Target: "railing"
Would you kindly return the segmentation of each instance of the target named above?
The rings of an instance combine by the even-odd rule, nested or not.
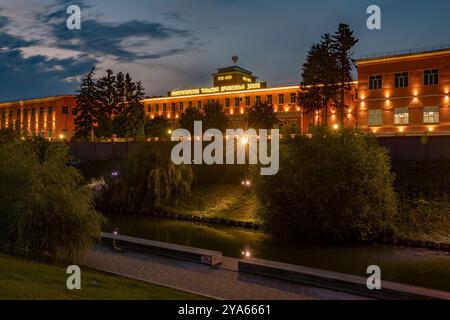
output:
[[[450,49],[450,44],[446,44],[448,45],[429,46],[425,47],[421,47],[409,49],[392,51],[388,52],[378,53],[367,55],[360,56],[357,60],[364,60],[382,58],[393,56],[421,53],[436,51],[441,50]]]

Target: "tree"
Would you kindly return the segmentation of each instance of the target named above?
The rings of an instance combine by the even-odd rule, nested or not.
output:
[[[68,149],[66,145],[57,143],[51,143],[42,139],[38,138],[21,143],[13,142],[0,143],[0,160],[2,164],[0,168],[0,249],[8,252],[25,254],[28,258],[37,259],[44,259],[59,262],[75,263],[81,259],[84,252],[92,246],[92,242],[99,237],[104,218],[94,210],[90,190],[86,187],[83,179],[79,171],[66,165],[70,158]],[[22,192],[25,185],[28,192]]]
[[[99,123],[97,129],[97,135],[103,137],[110,138],[113,133],[112,122],[116,107],[119,102],[119,98],[117,94],[116,87],[116,78],[112,70],[108,69],[106,72],[106,75],[99,79],[96,84],[97,99],[99,103]]]
[[[259,176],[259,170],[255,170],[254,179],[257,195],[261,204],[261,218],[267,231],[278,238],[295,239],[310,238],[337,241],[372,241],[391,233],[397,208],[396,195],[393,188],[393,176],[390,169],[390,160],[386,151],[378,145],[376,141],[352,130],[334,131],[327,127],[315,128],[312,136],[284,140],[280,147],[280,170],[276,176]]]
[[[117,99],[114,112],[116,116],[124,113],[126,106],[125,84],[125,77],[123,73],[119,72],[116,77],[115,90]]]
[[[328,107],[331,102],[335,102],[337,97],[338,82],[336,61],[333,50],[334,47],[333,38],[328,34],[323,35],[320,43],[313,45],[308,54],[306,61],[303,66],[302,71],[302,77],[301,90],[299,96],[299,101],[306,111],[308,115],[314,114],[314,123],[316,126],[315,114],[322,112],[322,120],[326,125],[328,121]]]
[[[337,65],[338,77],[340,86],[339,91],[339,105],[341,126],[343,127],[345,115],[345,92],[351,90],[352,72],[355,61],[353,58],[352,48],[357,44],[359,40],[353,36],[354,32],[350,29],[349,25],[341,23],[333,38],[334,42],[334,55],[336,59]]]
[[[147,118],[145,124],[145,135],[148,137],[155,137],[162,138],[167,136],[168,134],[168,123],[167,119],[161,116],[158,116],[153,119]]]
[[[99,118],[99,104],[97,100],[96,84],[94,79],[95,71],[94,73],[95,68],[92,69],[85,77],[82,82],[77,99],[77,104],[74,111],[76,112],[77,116],[74,121],[75,129],[75,137],[79,139],[94,141],[95,136],[94,131],[97,125]]]
[[[193,135],[194,133],[194,122],[197,121],[203,121],[204,119],[204,114],[196,108],[192,107],[188,107],[185,112],[180,115],[179,122],[179,126],[187,130]]]
[[[125,114],[126,114],[129,120],[129,128],[127,136],[136,138],[145,136],[145,107],[142,101],[145,97],[144,89],[140,81],[133,84],[134,92],[128,92],[129,96],[129,100],[127,100],[127,106]]]
[[[204,112],[203,125],[204,129],[217,129],[223,132],[225,132],[228,127],[229,122],[228,118],[223,111],[222,106],[216,101],[207,103],[204,107]]]
[[[277,119],[276,115],[272,106],[266,103],[262,103],[254,105],[250,108],[247,115],[247,119],[248,127],[256,130],[261,129],[271,129],[275,127],[275,126],[279,124],[279,120]]]

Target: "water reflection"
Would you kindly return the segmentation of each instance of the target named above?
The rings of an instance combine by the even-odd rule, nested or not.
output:
[[[240,258],[244,250],[250,250],[253,257],[272,260],[364,276],[368,265],[380,265],[382,272],[382,279],[443,290],[450,291],[450,256],[425,250],[409,249],[378,245],[347,245],[343,246],[318,244],[304,242],[287,244],[278,242],[262,232],[229,227],[196,224],[189,222],[137,216],[123,215],[109,216],[109,224],[104,230],[109,231],[116,227],[120,228],[122,234],[159,241],[167,242],[207,249],[222,251],[225,256]]]

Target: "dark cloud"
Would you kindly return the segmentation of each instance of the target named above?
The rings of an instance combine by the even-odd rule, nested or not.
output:
[[[68,30],[65,22],[67,18],[66,10],[68,5],[73,4],[68,0],[63,0],[49,7],[47,13],[37,15],[37,18],[51,27],[53,37],[55,37],[60,48],[76,50],[92,54],[96,56],[107,55],[113,55],[117,60],[126,61],[134,61],[140,59],[156,59],[186,52],[192,49],[197,40],[195,39],[190,31],[173,28],[154,22],[133,20],[117,24],[108,23],[102,22],[97,19],[87,18],[82,18],[82,30]],[[163,49],[153,52],[137,52],[125,46],[123,42],[135,38],[139,38],[142,43],[135,45],[134,49],[150,44],[155,41],[174,39],[180,43],[176,49]],[[85,13],[89,7],[85,2],[80,2],[79,5],[82,10],[82,17],[85,17]],[[173,17],[176,14],[172,12]]]
[[[41,55],[24,58],[20,51],[16,49],[3,52],[0,52],[0,77],[1,89],[0,100],[5,101],[31,98],[66,93],[74,93],[80,84],[76,83],[68,83],[65,79],[87,73],[96,61],[86,56],[77,58],[57,59],[50,59]]]

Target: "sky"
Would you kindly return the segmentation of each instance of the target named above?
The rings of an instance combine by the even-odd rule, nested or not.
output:
[[[84,0],[0,0],[0,102],[75,93],[84,75],[95,65],[97,77],[109,68],[116,72],[129,72],[136,81],[142,81],[148,96],[164,95],[172,89],[211,86],[211,74],[218,68],[232,64],[231,56],[239,55],[239,65],[252,71],[262,80],[273,86],[299,83],[301,67],[309,48],[325,33],[334,33],[340,22],[349,23],[359,41],[354,50],[356,58],[367,55],[421,47],[450,45],[450,21],[445,13],[450,12],[450,0],[421,1],[415,0],[317,0],[311,1],[299,0]],[[382,12],[381,30],[369,30],[366,25],[367,6],[378,5]],[[81,30],[69,30],[66,25],[67,9],[71,4],[81,7]]]

